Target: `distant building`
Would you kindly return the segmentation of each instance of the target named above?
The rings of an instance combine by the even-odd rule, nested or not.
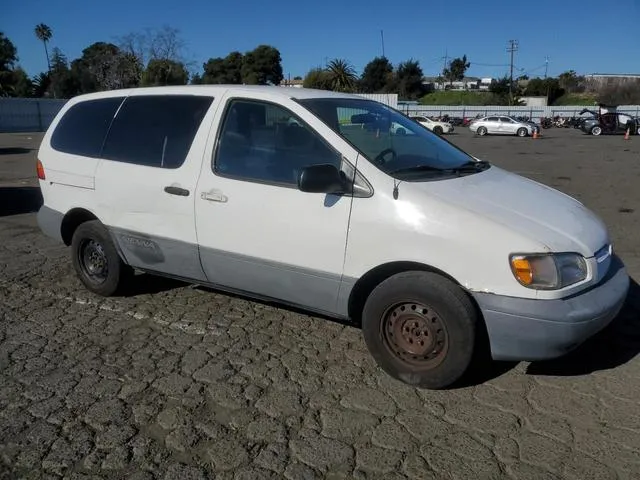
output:
[[[593,74],[585,75],[586,81],[596,87],[616,86],[631,82],[636,82],[640,81],[640,74],[615,74],[595,73]]]
[[[467,90],[488,91],[493,78],[464,77],[461,81],[455,81],[451,82],[440,77],[424,77],[422,82],[424,86],[433,91],[446,90],[451,90],[462,91]]]
[[[532,107],[546,107],[549,99],[545,96],[528,96],[526,97],[519,97],[519,100],[523,102],[525,106]]]
[[[280,86],[285,87],[303,88],[303,80],[291,80],[285,79],[280,82]]]

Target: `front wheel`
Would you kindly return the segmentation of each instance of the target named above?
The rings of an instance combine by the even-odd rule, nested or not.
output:
[[[596,136],[597,136],[601,135],[602,131],[602,128],[599,126],[595,126],[590,130],[591,135]]]
[[[446,388],[459,379],[469,367],[474,350],[477,315],[469,299],[459,286],[441,276],[430,272],[413,271],[396,274],[384,281],[373,290],[365,304],[362,316],[362,330],[368,349],[380,367],[390,376],[411,385],[432,389]]]
[[[517,136],[522,137],[528,136],[527,135],[528,133],[526,128],[522,127],[517,130]]]
[[[487,130],[486,127],[479,127],[477,130],[477,134],[481,136],[483,136],[487,134]]]
[[[433,130],[434,133],[439,136],[443,134],[444,132],[442,127],[438,126],[435,126]]]
[[[93,220],[81,224],[74,232],[71,245],[72,255],[72,262],[77,275],[86,288],[92,292],[102,296],[111,296],[119,290],[133,274],[133,269],[124,263],[117,252],[108,232],[102,223],[97,220]]]

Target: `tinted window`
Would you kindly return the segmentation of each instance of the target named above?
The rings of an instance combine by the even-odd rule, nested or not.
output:
[[[498,117],[488,117],[486,120],[486,121],[491,122],[498,122]]]
[[[515,123],[513,120],[507,117],[500,117],[501,122],[506,123],[512,124]]]
[[[179,168],[185,159],[199,126],[213,99],[212,97],[183,95],[128,96],[117,115],[109,132],[102,155],[105,159],[163,168]]]
[[[331,164],[341,168],[341,155],[326,144],[322,138],[290,111],[282,107],[262,102],[246,100],[233,100],[226,113],[219,140],[219,144],[214,164],[214,171],[219,174],[252,181],[290,185],[296,185],[299,172],[303,167],[318,164]]]
[[[56,150],[67,153],[91,157],[99,157],[103,142],[113,117],[124,97],[114,97],[81,102],[74,105],[64,114],[54,131],[51,140],[51,146]]]

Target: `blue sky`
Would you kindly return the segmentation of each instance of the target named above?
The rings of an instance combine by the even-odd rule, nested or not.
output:
[[[360,73],[366,62],[382,52],[380,30],[384,30],[385,55],[395,64],[410,58],[419,60],[426,76],[441,72],[445,53],[452,57],[466,55],[472,64],[468,74],[479,76],[499,76],[507,72],[509,58],[506,50],[508,39],[517,39],[520,45],[515,57],[516,73],[544,74],[545,56],[549,57],[548,73],[553,76],[571,68],[581,73],[640,73],[640,0],[587,0],[479,1],[475,0],[406,2],[341,0],[270,2],[258,0],[175,1],[159,0],[148,2],[109,0],[103,2],[72,0],[10,0],[4,5],[0,28],[17,46],[20,64],[31,76],[46,69],[44,49],[33,33],[36,23],[46,23],[54,30],[50,46],[60,48],[70,60],[80,56],[82,49],[96,41],[114,41],[116,37],[130,32],[169,25],[178,29],[186,42],[188,58],[196,63],[198,70],[209,57],[224,56],[232,50],[247,51],[262,43],[273,45],[281,51],[285,76],[304,75],[309,69],[335,57],[348,59]],[[612,39],[613,45],[606,42],[607,37]]]

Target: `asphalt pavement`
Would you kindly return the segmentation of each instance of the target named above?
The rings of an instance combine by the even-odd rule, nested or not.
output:
[[[0,134],[0,478],[137,479],[312,479],[316,478],[397,479],[640,479],[640,363],[640,237],[640,137],[588,137],[575,130],[545,130],[542,138],[477,137],[460,128],[447,138],[474,155],[575,196],[602,217],[610,229],[614,245],[633,279],[627,304],[611,326],[565,358],[541,363],[498,363],[474,371],[456,388],[442,391],[416,390],[392,379],[375,366],[357,328],[296,311],[145,275],[127,296],[104,299],[88,293],[73,274],[68,249],[41,235],[34,217],[42,199],[35,178],[35,161],[40,134]]]

